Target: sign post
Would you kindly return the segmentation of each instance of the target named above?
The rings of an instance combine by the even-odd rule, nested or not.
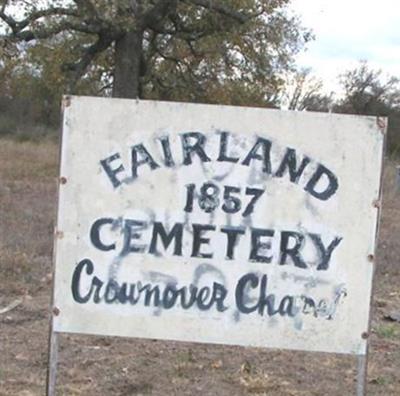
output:
[[[58,334],[50,328],[49,344],[49,354],[47,372],[46,396],[54,396],[56,393],[56,381],[57,375],[58,353]]]
[[[366,355],[361,355],[357,356],[357,391],[356,395],[359,396],[365,396],[366,394],[366,387],[367,369],[368,355],[368,351]]]
[[[362,378],[366,360],[373,264],[379,212],[381,171],[384,137],[382,125],[375,118],[312,113],[285,112],[264,109],[80,97],[69,97],[64,112],[59,201],[56,244],[53,331],[238,345],[351,354],[359,356],[358,395],[363,393]]]

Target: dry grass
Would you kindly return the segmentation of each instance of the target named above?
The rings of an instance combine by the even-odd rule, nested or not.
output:
[[[1,273],[7,281],[2,285],[8,296],[15,294],[31,292],[38,286],[39,282],[52,267],[49,259],[51,251],[53,222],[55,210],[55,180],[57,173],[57,149],[54,143],[37,144],[28,142],[24,143],[17,143],[6,140],[0,140],[0,214],[1,218],[0,237],[0,263]],[[2,299],[0,295],[0,303]]]
[[[30,181],[31,182],[48,182],[49,177],[54,177],[57,175],[58,149],[55,143],[50,141],[40,142],[42,143],[27,142],[17,143],[11,140],[2,139],[0,142],[0,173],[3,181],[14,182]]]
[[[355,394],[355,361],[353,357],[206,345],[198,345],[168,342],[61,335],[58,394],[67,396],[140,395],[266,395],[339,396]],[[23,303],[13,310],[0,316],[0,396],[35,396],[44,394],[47,351],[48,311],[50,295],[49,273],[51,269],[52,236],[55,205],[57,166],[57,146],[52,143],[17,143],[0,139],[0,308],[23,296]],[[387,162],[385,169],[384,207],[379,248],[376,290],[373,306],[373,327],[369,373],[369,395],[399,396],[400,392],[400,324],[387,322],[382,318],[389,312],[400,309],[400,258],[400,193],[396,190],[394,162]]]

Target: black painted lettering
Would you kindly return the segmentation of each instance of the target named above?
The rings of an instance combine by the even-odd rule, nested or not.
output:
[[[304,245],[305,237],[301,234],[297,232],[291,231],[281,231],[280,254],[280,259],[279,264],[283,265],[287,264],[288,257],[290,257],[294,264],[296,266],[300,268],[308,268],[302,257],[300,253]],[[295,244],[291,247],[289,247],[291,239]]]
[[[93,302],[97,304],[101,302],[102,300],[100,293],[104,284],[104,282],[100,280],[97,276],[94,276],[92,280],[92,288],[94,291]]]
[[[106,285],[104,295],[104,299],[105,303],[110,304],[118,300],[119,300],[119,283],[114,280],[110,279]]]
[[[174,167],[175,165],[175,163],[172,155],[169,137],[168,136],[164,136],[159,139],[161,143],[164,156],[164,162],[165,166],[170,167]]]
[[[92,275],[94,270],[94,266],[91,260],[87,259],[84,259],[79,262],[74,271],[72,278],[71,288],[72,292],[73,299],[78,303],[83,304],[88,302],[90,298],[92,293],[92,288],[85,294],[87,295],[82,295],[80,288],[80,282],[82,274],[82,271],[85,271],[87,275]]]
[[[308,182],[304,189],[306,191],[316,198],[323,201],[327,200],[337,191],[338,187],[338,178],[328,169],[319,163],[318,167]],[[327,186],[321,191],[317,191],[316,187],[320,183],[323,178],[327,181]]]
[[[174,242],[174,247],[173,254],[178,256],[182,256],[182,245],[183,227],[183,223],[175,223],[173,227],[168,234],[161,222],[155,222],[153,226],[153,230],[151,242],[150,244],[149,253],[154,254],[158,254],[157,246],[157,242],[159,238],[160,238],[165,250],[169,247],[173,240]]]
[[[192,164],[192,158],[193,154],[197,154],[197,155],[202,162],[210,162],[211,160],[207,155],[204,148],[206,141],[206,136],[199,132],[188,132],[181,135],[182,148],[183,152],[183,164],[188,165]]]
[[[132,243],[132,240],[139,240],[141,237],[141,233],[147,226],[146,222],[130,219],[125,219],[123,228],[124,242],[122,250],[121,255],[125,255],[132,252],[141,253],[145,251],[146,245],[136,245]]]
[[[248,296],[247,292],[249,287],[253,289],[257,287],[259,283],[259,279],[257,275],[253,273],[248,273],[240,278],[237,284],[235,291],[235,299],[238,310],[242,313],[248,314],[253,312],[258,309],[258,303],[250,307],[245,304],[245,301],[248,301]]]
[[[262,169],[264,173],[271,173],[271,162],[270,157],[271,145],[271,141],[259,137],[255,144],[246,157],[243,161],[242,165],[248,166],[252,160],[257,160],[262,161],[263,166]],[[257,152],[261,149],[261,153]]]
[[[139,144],[131,147],[131,159],[132,163],[131,167],[132,173],[132,178],[136,178],[138,175],[137,171],[138,171],[139,166],[146,164],[153,170],[160,167],[155,161],[143,144]]]
[[[140,294],[139,293],[136,289],[135,285],[133,284],[128,285],[127,283],[123,283],[119,289],[118,297],[119,303],[120,301],[123,305],[124,304],[128,302],[132,305],[134,305],[138,302],[140,298]],[[135,297],[135,290],[137,295]]]
[[[215,231],[216,226],[207,224],[193,224],[193,239],[192,252],[191,257],[209,258],[213,258],[213,253],[204,253],[200,252],[202,245],[208,245],[211,239],[203,237],[203,234],[208,231]]]
[[[215,282],[213,284],[213,297],[212,295],[213,300],[216,304],[216,307],[218,312],[223,312],[225,311],[229,308],[225,306],[224,302],[227,295],[227,290],[222,284]]]
[[[198,197],[198,201],[200,208],[206,212],[206,213],[210,213],[217,209],[220,203],[219,197],[220,191],[219,187],[212,183],[204,183],[200,189],[200,194]]]
[[[175,306],[175,305],[178,295],[177,289],[175,284],[167,284],[167,285],[164,290],[162,300],[162,305],[164,309],[169,309]]]
[[[183,309],[188,309],[192,307],[196,300],[198,289],[197,287],[191,284],[189,287],[190,288],[184,287],[178,290],[178,292],[180,296],[180,302]],[[189,294],[189,299],[188,297]]]
[[[143,291],[145,296],[144,301],[144,305],[147,306],[154,305],[152,306],[157,307],[159,306],[161,301],[160,298],[160,290],[158,285],[154,286],[150,284],[146,284],[146,285],[140,288],[138,292],[143,293]]]
[[[219,154],[217,160],[218,161],[222,162],[226,162],[237,163],[240,159],[236,157],[229,157],[227,153],[228,151],[228,141],[231,133],[223,131],[225,132],[220,132],[220,139]]]
[[[270,263],[272,259],[272,256],[267,256],[260,253],[261,250],[271,250],[271,242],[269,241],[265,242],[261,241],[261,237],[269,237],[269,238],[274,236],[274,230],[251,228],[251,246],[249,260],[251,261],[263,263]]]
[[[234,258],[234,250],[238,243],[239,237],[240,235],[244,235],[245,234],[245,230],[244,228],[236,227],[221,227],[221,232],[227,234],[227,238],[226,259],[231,260],[235,259]]]
[[[197,298],[197,305],[199,309],[203,311],[208,310],[209,310],[213,302],[214,301],[210,298],[211,296],[211,291],[209,287],[205,286],[200,289]],[[208,302],[206,301],[209,300]]]
[[[258,312],[261,316],[265,314],[265,309],[267,309],[267,315],[272,316],[279,312],[275,307],[275,295],[273,294],[267,294],[267,290],[268,280],[267,275],[263,275],[261,279],[260,285],[259,290],[260,288],[260,293],[258,305]]]
[[[115,221],[111,218],[100,218],[94,222],[90,230],[90,239],[92,244],[98,249],[102,251],[106,251],[115,250],[116,246],[115,243],[110,244],[106,244],[101,241],[100,236],[100,228],[105,225],[107,224],[112,225]]]
[[[320,235],[316,234],[308,234],[315,246],[317,250],[319,258],[319,263],[316,270],[325,270],[329,269],[329,265],[331,258],[332,254],[335,249],[340,243],[343,239],[339,237],[335,237],[327,247],[322,240]]]
[[[283,177],[287,170],[289,174],[290,181],[297,184],[299,180],[306,167],[310,162],[310,157],[304,156],[298,168],[297,163],[296,153],[295,149],[287,148],[286,152],[280,165],[275,175],[277,177]]]
[[[294,303],[294,298],[291,296],[285,296],[281,301],[279,305],[278,311],[281,316],[286,316],[293,317],[295,316]]]
[[[305,296],[301,296],[303,301],[303,306],[302,313],[307,315],[309,314],[313,314],[313,316],[317,317],[316,305],[313,299],[309,297]]]
[[[116,175],[119,173],[123,172],[125,170],[122,164],[121,163],[116,167],[112,167],[110,164],[116,160],[121,158],[119,153],[115,153],[109,157],[104,159],[100,161],[100,163],[106,174],[110,180],[114,188],[118,187],[122,184],[121,180],[118,179]]]

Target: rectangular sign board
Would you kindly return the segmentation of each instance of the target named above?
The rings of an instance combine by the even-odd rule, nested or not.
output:
[[[54,302],[58,315],[54,317],[54,331],[214,343],[357,354],[366,354],[366,341],[362,334],[368,331],[374,253],[378,220],[384,129],[374,117],[295,112],[250,108],[71,96],[65,97],[58,218],[56,240]]]

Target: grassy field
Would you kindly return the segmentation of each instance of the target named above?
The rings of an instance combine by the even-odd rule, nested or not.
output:
[[[356,361],[354,357],[207,345],[87,336],[62,335],[59,359],[58,395],[65,395],[189,395],[197,394],[210,395],[331,395],[345,396],[355,393]],[[51,258],[56,196],[58,149],[54,142],[18,143],[0,139],[0,395],[15,396],[44,395],[47,360],[47,347],[52,266]],[[400,192],[396,191],[394,162],[387,161],[385,171],[384,206],[377,261],[368,380],[368,395],[400,396],[400,323],[385,320],[385,316],[400,309]]]

